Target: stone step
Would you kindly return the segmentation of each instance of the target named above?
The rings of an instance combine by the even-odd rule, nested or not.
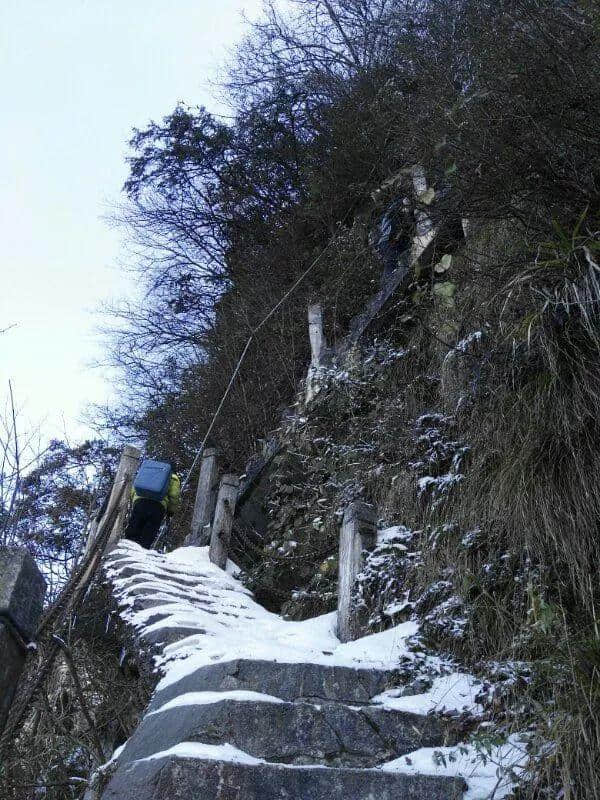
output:
[[[230,661],[203,666],[170,685],[157,689],[149,707],[149,711],[156,710],[174,698],[185,693],[207,691],[250,690],[274,696],[287,701],[301,699],[330,700],[353,704],[366,704],[372,697],[401,682],[400,672],[361,668],[356,668],[307,663],[288,663],[258,660],[238,659]]]
[[[144,631],[140,637],[145,646],[153,646],[159,652],[166,646],[174,644],[187,637],[201,635],[206,633],[205,628],[180,625],[176,627],[163,627],[148,631]]]
[[[173,707],[146,716],[122,752],[119,760],[131,762],[171,748],[183,742],[198,742],[211,745],[228,744],[256,758],[284,764],[319,764],[328,766],[373,767],[422,747],[433,747],[455,743],[446,733],[442,722],[436,717],[384,710],[381,706],[350,707],[336,702],[319,703],[270,701],[258,694],[255,699],[245,692],[239,700],[234,691],[231,696],[215,694],[182,696]]]
[[[434,776],[394,774],[372,769],[357,770],[320,767],[297,767],[268,764],[251,764],[183,757],[179,755],[166,754],[160,758],[135,762],[119,768],[102,794],[102,800],[194,800],[305,800],[423,800],[461,800],[465,787],[463,779]]]
[[[188,574],[159,565],[154,566],[149,569],[145,569],[144,565],[128,559],[112,559],[108,557],[104,563],[106,568],[118,571],[118,580],[122,582],[129,579],[129,586],[139,582],[148,582],[161,583],[182,589],[194,591],[204,589],[221,592],[231,592],[236,595],[240,593],[225,580],[219,580],[212,576],[200,573]]]

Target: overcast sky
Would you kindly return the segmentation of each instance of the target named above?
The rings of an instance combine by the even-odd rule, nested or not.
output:
[[[90,433],[78,420],[87,403],[105,401],[110,395],[109,375],[86,366],[99,356],[96,312],[102,301],[132,291],[117,267],[120,248],[119,235],[101,218],[117,199],[126,174],[124,158],[131,128],[168,114],[179,100],[219,110],[209,85],[226,58],[227,50],[243,35],[242,11],[251,17],[257,16],[260,0],[26,0],[0,0],[0,86],[3,110],[0,132],[0,233],[3,263],[0,296],[0,328],[16,326],[0,336],[0,399],[5,396],[9,378],[19,402],[31,422],[42,422],[45,436],[61,435],[64,427],[74,440]]]

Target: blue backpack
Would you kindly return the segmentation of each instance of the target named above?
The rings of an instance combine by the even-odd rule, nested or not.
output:
[[[167,496],[172,471],[171,467],[168,463],[145,459],[139,468],[133,483],[133,488],[138,496],[160,502]]]

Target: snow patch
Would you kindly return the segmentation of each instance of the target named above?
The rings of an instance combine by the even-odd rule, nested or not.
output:
[[[478,749],[472,744],[455,747],[423,748],[389,762],[380,768],[384,771],[413,775],[420,774],[454,777],[462,777],[469,787],[462,800],[500,800],[509,794],[518,780],[525,772],[528,759],[525,740],[515,733],[505,744],[484,750]]]
[[[151,712],[146,715],[148,717],[168,711],[177,708],[188,706],[208,705],[229,700],[241,702],[260,702],[276,704],[282,704],[284,701],[277,697],[252,691],[240,690],[233,690],[229,691],[211,691],[191,692],[185,693],[174,698],[156,710]]]
[[[164,647],[155,657],[155,665],[162,675],[158,690],[163,689],[205,665],[235,660],[239,658],[291,663],[309,663],[360,668],[394,668],[411,653],[406,641],[418,631],[416,622],[408,622],[386,631],[368,636],[342,645],[336,635],[336,612],[301,622],[285,620],[259,606],[241,583],[212,564],[208,557],[208,548],[185,547],[163,556],[143,549],[132,543],[121,543],[108,559],[107,568],[123,619],[135,628],[142,642],[147,635],[155,641],[157,633],[182,631],[180,639]],[[411,533],[397,525],[383,533],[386,538],[399,540]],[[166,601],[155,606],[156,598]],[[183,577],[186,585],[180,586]]]
[[[213,745],[196,742],[181,742],[168,749],[153,754],[138,760],[134,763],[172,757],[200,760],[212,760],[255,765],[265,763],[263,759],[256,758],[229,744]]]
[[[483,688],[483,683],[470,675],[458,672],[453,673],[435,678],[431,688],[423,694],[404,696],[398,696],[399,690],[390,690],[373,698],[372,702],[381,704],[387,709],[425,715],[434,712],[456,712],[461,713],[465,711],[478,715],[483,714],[483,708],[476,698]]]

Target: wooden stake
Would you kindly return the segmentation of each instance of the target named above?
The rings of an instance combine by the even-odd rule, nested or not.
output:
[[[321,366],[321,361],[323,352],[327,346],[325,339],[323,328],[323,316],[321,304],[313,304],[308,307],[308,317],[309,333],[311,349],[311,365],[317,368]]]
[[[110,552],[117,544],[123,534],[126,517],[130,502],[130,486],[134,479],[140,464],[141,454],[140,449],[126,444],[123,450],[109,500],[109,507],[112,500],[120,491],[123,485],[127,487],[120,500],[116,519],[108,539],[105,552]]]
[[[343,643],[352,640],[358,636],[357,614],[352,601],[352,592],[356,578],[362,568],[363,560],[363,551],[375,548],[377,535],[375,514],[373,508],[362,502],[356,501],[348,506],[344,514],[339,547],[338,613],[338,637]]]
[[[211,536],[209,555],[210,561],[222,569],[226,567],[232,527],[239,486],[239,480],[237,476],[228,474],[223,476],[219,487]]]
[[[215,508],[217,496],[218,461],[218,452],[216,448],[209,448],[204,451],[200,471],[191,526],[191,531],[185,543],[192,546],[205,546],[210,543],[211,533],[211,524]]]
[[[141,457],[140,450],[130,445],[126,445],[122,452],[110,494],[103,511],[91,523],[84,554],[87,555],[96,539],[99,526],[107,516],[108,510],[113,508],[124,482],[132,482],[138,469]],[[111,534],[107,547],[113,546],[121,535],[125,515],[129,500],[129,493],[125,492],[120,505],[124,506],[122,514],[121,509],[113,528],[117,534],[116,538]],[[120,530],[118,528],[120,522]]]

